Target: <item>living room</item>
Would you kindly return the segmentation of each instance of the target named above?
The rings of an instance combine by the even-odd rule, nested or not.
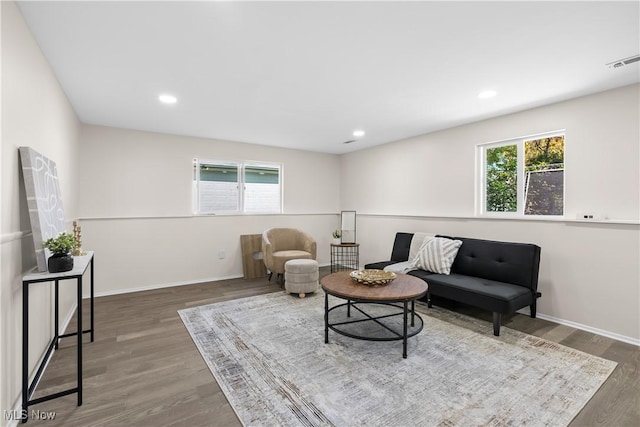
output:
[[[317,240],[319,265],[328,266],[331,232],[339,226],[341,210],[357,211],[357,241],[360,245],[360,265],[388,258],[396,231],[421,231],[502,241],[532,243],[541,247],[538,318],[586,332],[634,346],[640,345],[640,88],[637,62],[616,70],[605,67],[607,61],[638,54],[638,38],[618,42],[635,50],[594,63],[609,73],[632,73],[631,80],[622,84],[603,82],[597,90],[571,95],[550,93],[536,103],[464,121],[372,145],[366,141],[374,132],[368,127],[366,137],[345,145],[351,134],[337,141],[335,151],[246,143],[241,138],[193,136],[118,125],[80,120],[78,111],[82,108],[93,114],[102,107],[74,105],[63,84],[23,16],[32,5],[1,2],[2,19],[2,234],[0,315],[0,405],[4,411],[15,408],[20,396],[22,275],[36,264],[17,147],[29,146],[56,161],[67,225],[78,219],[83,229],[83,247],[96,253],[96,296],[100,298],[171,287],[177,292],[186,285],[233,280],[243,277],[240,235],[259,234],[271,227],[293,227],[305,230]],[[564,214],[562,219],[500,218],[477,215],[477,145],[560,130],[566,137],[566,164]],[[282,167],[282,213],[253,215],[194,215],[192,199],[193,158],[279,163]],[[32,289],[31,298],[30,367],[38,365],[52,334],[51,290],[45,286]],[[592,6],[610,8],[616,16],[632,16],[624,27],[638,34],[637,2],[612,3],[589,2]],[[59,315],[67,323],[75,311],[75,292],[62,289]],[[161,106],[154,120],[170,124],[185,119],[178,100],[177,110]],[[445,99],[426,108],[454,109]],[[402,95],[388,102],[403,112]],[[583,212],[598,215],[596,220],[577,219]],[[95,82],[109,92],[109,80]],[[479,102],[474,92],[468,102]]]

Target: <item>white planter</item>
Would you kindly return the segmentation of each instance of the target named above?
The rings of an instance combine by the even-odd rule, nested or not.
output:
[[[341,243],[341,238],[333,238],[332,240],[332,244],[335,245],[340,245]]]

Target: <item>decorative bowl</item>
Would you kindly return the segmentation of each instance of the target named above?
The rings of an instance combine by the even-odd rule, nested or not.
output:
[[[396,278],[396,274],[392,272],[374,269],[366,269],[364,270],[356,270],[351,272],[350,275],[353,280],[359,283],[370,286],[380,286],[388,284]]]

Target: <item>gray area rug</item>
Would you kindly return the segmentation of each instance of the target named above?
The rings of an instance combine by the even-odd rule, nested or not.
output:
[[[424,321],[424,329],[408,341],[408,359],[402,359],[402,341],[378,342],[357,340],[329,331],[329,344],[324,344],[323,295],[321,291],[303,300],[281,292],[181,310],[179,314],[206,362],[242,423],[248,426],[398,426],[567,425],[584,406],[615,368],[616,363],[503,327],[499,338],[492,336],[492,324],[435,307],[430,310],[420,303],[416,306]],[[344,301],[330,297],[330,305],[336,305]]]

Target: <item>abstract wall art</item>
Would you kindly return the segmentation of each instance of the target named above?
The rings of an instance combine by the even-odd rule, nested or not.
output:
[[[42,247],[42,242],[48,238],[55,237],[65,230],[64,219],[64,213],[56,166],[55,162],[42,155],[30,147],[20,147],[19,149],[30,220],[36,255],[38,271],[47,271],[47,261],[48,251]]]

